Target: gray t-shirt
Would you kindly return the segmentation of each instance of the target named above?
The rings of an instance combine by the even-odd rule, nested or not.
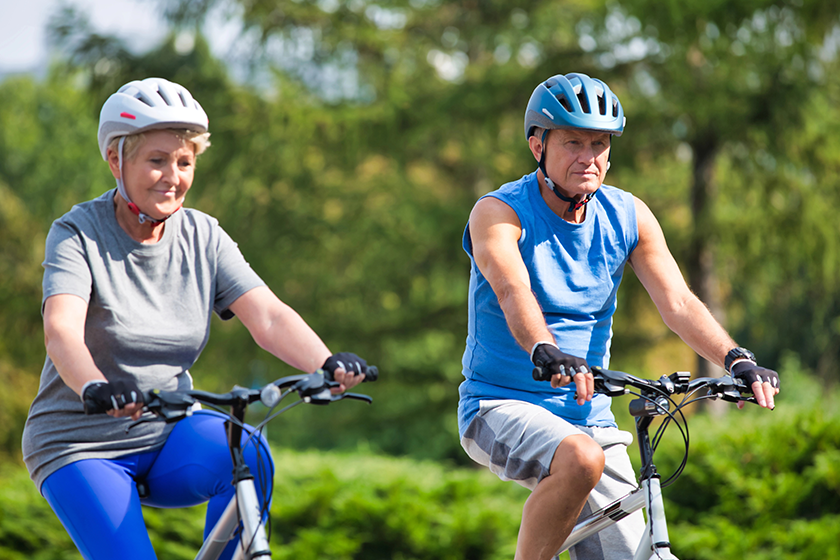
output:
[[[226,320],[234,316],[227,308],[245,292],[265,284],[250,267],[235,244],[214,218],[193,209],[182,208],[167,220],[162,239],[156,244],[142,244],[132,240],[116,221],[112,190],[93,200],[77,205],[52,225],[46,243],[42,308],[47,298],[59,294],[74,294],[89,303],[85,325],[85,341],[97,366],[109,380],[133,378],[141,390],[190,388],[191,380],[189,372],[209,338],[212,311]],[[145,423],[125,431],[132,420],[101,415],[85,416],[80,398],[62,380],[48,355],[41,374],[39,391],[32,404],[24,430],[22,448],[25,463],[38,488],[50,474],[65,465],[85,458],[111,458],[133,453],[153,450],[161,446],[172,427],[160,422]]]

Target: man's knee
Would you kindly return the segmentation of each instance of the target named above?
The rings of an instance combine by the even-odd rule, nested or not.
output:
[[[605,456],[601,447],[590,437],[582,434],[567,437],[561,442],[556,451],[550,467],[550,474],[561,474],[565,477],[573,479],[582,483],[586,483],[593,487],[598,483],[603,472],[605,463]]]

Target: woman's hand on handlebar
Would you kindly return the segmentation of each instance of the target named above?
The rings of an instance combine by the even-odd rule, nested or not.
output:
[[[353,353],[341,352],[332,355],[325,362],[321,369],[328,373],[331,378],[339,384],[339,387],[333,389],[332,393],[338,393],[346,391],[364,381],[368,368],[366,361]]]
[[[95,381],[86,383],[82,390],[82,399],[85,409],[85,414],[95,414],[104,412],[115,418],[130,417],[134,420],[138,420],[143,411],[144,403],[143,394],[132,379],[109,382],[103,381]]]

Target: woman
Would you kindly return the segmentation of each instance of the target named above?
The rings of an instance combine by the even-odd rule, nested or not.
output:
[[[128,83],[106,101],[101,112],[98,137],[100,150],[116,180],[118,188],[76,207],[54,223],[47,238],[42,307],[47,355],[38,393],[31,407],[23,435],[23,455],[30,474],[86,559],[155,559],[139,504],[178,508],[208,501],[206,532],[211,528],[232,496],[231,464],[220,414],[198,413],[173,425],[156,422],[143,423],[126,432],[125,427],[142,414],[142,393],[150,389],[174,390],[192,387],[189,371],[208,340],[212,310],[225,320],[237,315],[260,346],[299,370],[310,372],[322,367],[332,373],[343,391],[362,381],[367,368],[365,361],[350,353],[333,354],[297,313],[279,300],[252,270],[232,240],[212,217],[181,206],[193,182],[196,157],[209,146],[208,116],[185,88],[162,79],[152,78]],[[255,465],[265,441],[250,442],[245,456],[256,477],[264,470]],[[144,480],[150,494],[141,500],[135,483]],[[237,544],[232,541],[223,557],[230,558]]]

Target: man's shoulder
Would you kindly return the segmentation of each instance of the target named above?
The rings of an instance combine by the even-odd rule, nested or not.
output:
[[[517,180],[503,184],[499,188],[484,195],[480,200],[490,198],[496,199],[508,205],[518,214],[528,202],[532,188],[532,182],[536,180],[535,172],[524,176]]]
[[[528,193],[528,188],[532,182],[536,180],[536,171],[523,176],[517,180],[506,183],[502,185],[496,190],[487,194],[490,195],[506,196],[517,197],[525,197]]]

